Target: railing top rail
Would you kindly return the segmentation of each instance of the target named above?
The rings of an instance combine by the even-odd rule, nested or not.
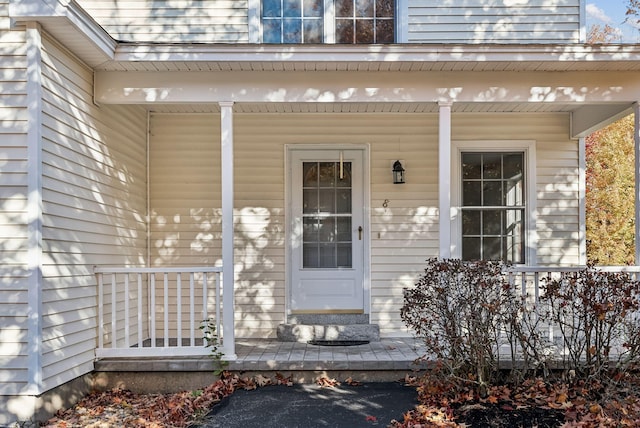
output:
[[[182,267],[109,267],[97,266],[93,268],[95,273],[198,273],[202,272],[209,273],[222,273],[222,268],[220,267],[203,266],[199,267],[188,266]]]
[[[538,272],[551,273],[574,272],[578,272],[586,269],[586,266],[568,266],[564,267],[558,266],[512,266],[506,269],[506,273],[534,273]],[[617,272],[636,273],[640,272],[640,266],[594,266],[594,270],[605,272]]]

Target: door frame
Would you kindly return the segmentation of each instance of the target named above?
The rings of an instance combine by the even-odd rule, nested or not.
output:
[[[363,267],[362,271],[363,301],[364,314],[371,314],[371,232],[370,228],[371,222],[370,216],[371,212],[370,207],[370,144],[285,144],[284,162],[285,172],[285,271],[285,312],[287,316],[291,315],[292,282],[292,247],[291,243],[293,238],[292,229],[293,224],[292,217],[293,206],[292,201],[292,152],[297,151],[334,151],[347,150],[360,151],[362,155],[362,197],[363,205],[362,209],[364,234],[363,235]]]

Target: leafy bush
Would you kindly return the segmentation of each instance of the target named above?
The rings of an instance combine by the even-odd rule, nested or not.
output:
[[[544,279],[544,293],[540,300],[548,303],[550,322],[559,329],[562,359],[565,365],[577,371],[579,378],[598,377],[614,370],[618,372],[625,370],[638,359],[640,348],[639,325],[638,320],[640,283],[632,279],[628,274],[598,271],[592,265],[578,272],[566,273],[557,278],[548,277]]]
[[[404,290],[404,304],[401,310],[401,318],[425,343],[428,351],[448,369],[452,375],[470,379],[479,385],[481,391],[493,381],[498,372],[500,346],[502,342],[501,328],[509,318],[506,312],[516,300],[503,274],[503,264],[499,262],[481,261],[471,263],[453,259],[443,260],[429,259],[424,273],[419,279],[414,288]]]
[[[518,287],[508,281],[508,267],[500,262],[483,261],[467,262],[455,259],[433,259],[429,260],[415,287],[404,290],[404,303],[400,312],[403,322],[424,340],[429,358],[433,359],[451,375],[477,384],[480,395],[490,385],[501,379],[501,363],[511,362],[511,379],[537,376],[539,371],[547,377],[553,367],[551,363],[560,359],[560,367],[574,380],[588,380],[606,383],[635,368],[640,354],[640,283],[624,273],[601,272],[591,267],[575,272],[541,278],[541,297],[536,299],[521,290],[530,290],[528,281]]]

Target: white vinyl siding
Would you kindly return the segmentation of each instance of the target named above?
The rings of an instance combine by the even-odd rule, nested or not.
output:
[[[150,114],[149,178],[150,232],[150,262],[152,267],[175,266],[221,266],[220,137],[220,119],[218,115],[180,114],[176,115]],[[189,331],[189,301],[186,293],[187,279],[183,277],[183,290],[182,323],[183,335]],[[202,310],[202,291],[196,289],[196,331],[205,317]],[[163,312],[156,312],[156,335],[163,338]],[[159,280],[156,284],[156,300],[163,301],[163,285]],[[175,320],[177,309],[174,298],[170,298],[170,316]],[[209,302],[212,303],[215,295],[214,285],[211,281],[208,286]],[[170,336],[176,337],[175,324],[169,324]],[[209,305],[208,316],[212,316],[215,306]],[[175,281],[171,280],[170,287],[175,288]]]
[[[236,146],[236,208],[248,212],[265,210],[261,218],[268,219],[263,226],[263,236],[251,246],[252,269],[244,275],[248,280],[241,293],[241,299],[250,303],[253,297],[252,282],[259,286],[264,296],[269,298],[253,299],[254,304],[264,302],[263,307],[240,308],[238,336],[274,334],[277,324],[284,321],[286,296],[284,280],[285,232],[287,225],[284,216],[284,144],[369,144],[371,159],[371,229],[370,233],[371,245],[371,322],[380,323],[384,335],[399,335],[398,331],[389,329],[399,325],[399,313],[391,312],[399,307],[398,296],[402,295],[401,287],[412,285],[426,258],[437,251],[437,212],[429,207],[437,206],[437,187],[434,175],[432,183],[429,178],[436,167],[433,149],[438,143],[425,137],[430,134],[437,135],[437,122],[435,117],[416,114],[408,115],[378,114],[335,114],[249,115],[237,114],[234,119]],[[407,184],[393,185],[391,173],[392,162],[399,158],[403,159],[407,170]],[[246,310],[250,311],[251,324],[243,325]],[[260,325],[261,320],[265,326],[260,331],[254,330],[254,325]],[[390,199],[387,210],[382,207],[385,199]],[[243,262],[236,253],[236,265]],[[265,250],[260,250],[260,245],[266,245]]]
[[[43,257],[42,322],[43,376],[45,390],[54,387],[92,370],[96,343],[97,299],[96,279],[93,273],[93,265],[144,265],[146,250],[146,134],[146,114],[143,108],[123,106],[95,106],[92,102],[92,72],[81,64],[51,40],[43,39],[43,166]]]
[[[424,259],[438,256],[438,196],[437,191],[438,169],[438,128],[437,115],[409,116],[418,120],[413,128],[401,122],[406,115],[402,115],[393,123],[399,125],[395,132],[408,129],[408,133],[396,139],[389,135],[386,153],[382,157],[379,149],[372,145],[372,309],[371,320],[381,325],[381,335],[392,336],[406,330],[399,317],[399,311],[403,301],[402,288],[412,286],[424,267]],[[452,140],[534,140],[536,144],[536,193],[537,216],[536,226],[538,238],[537,259],[529,264],[576,265],[580,261],[579,231],[579,206],[578,143],[568,138],[569,114],[496,114],[452,113]],[[391,185],[391,158],[395,157],[401,159],[406,170],[406,184]],[[381,205],[388,198],[387,208]]]
[[[456,0],[446,3],[429,0],[399,0],[396,21],[398,31],[397,40],[408,43],[580,43],[580,0],[535,0],[511,2],[476,0]],[[249,35],[250,16],[257,21],[250,23],[258,33],[260,12],[260,0],[226,0],[204,1],[176,0],[78,0],[79,4],[116,40],[129,42],[245,43],[260,39],[259,35]]]
[[[27,261],[28,241],[27,208],[28,181],[27,170],[27,140],[26,51],[24,30],[8,31],[8,1],[0,0],[0,83],[2,90],[0,97],[0,326],[0,395],[19,394],[28,384],[28,329],[27,325],[28,309],[28,282]]]
[[[511,2],[479,0],[459,0],[447,3],[430,0],[407,0],[408,5],[406,29],[406,39],[408,43],[574,43],[580,42],[580,0],[534,0]]]
[[[150,124],[150,207],[151,259],[153,265],[200,265],[221,266],[220,115],[152,114]],[[284,321],[284,209],[283,166],[284,148],[280,141],[270,141],[261,134],[265,129],[247,121],[247,116],[236,115],[234,119],[235,128],[244,130],[235,136],[234,148],[235,164],[235,245],[236,275],[235,293],[236,311],[236,334],[240,337],[265,337],[274,335],[277,325]],[[259,119],[272,120],[273,116],[255,116]],[[262,123],[270,130],[276,124]]]
[[[180,0],[78,0],[79,4],[116,40],[128,42],[154,42],[227,43],[248,43],[248,0],[224,0],[202,1]]]
[[[284,148],[286,144],[370,144],[371,156],[371,321],[380,325],[383,336],[408,334],[399,317],[403,288],[412,286],[423,269],[425,259],[438,255],[438,117],[434,114],[251,114],[235,113],[234,118],[235,197],[236,333],[238,337],[273,337],[278,324],[284,321],[286,303],[284,190],[285,186]],[[220,265],[220,188],[219,115],[153,114],[151,122],[151,204],[152,220],[151,251],[154,264],[199,264]],[[567,264],[578,262],[578,144],[568,139],[568,114],[481,114],[453,114],[453,140],[528,139],[537,141],[537,195],[539,240],[538,264]],[[391,171],[393,162],[399,158],[406,169],[406,184],[393,185]],[[555,147],[564,148],[558,158]]]
[[[579,239],[579,174],[578,141],[568,139],[569,114],[535,114],[513,113],[500,116],[488,114],[468,114],[453,115],[452,140],[534,140],[536,147],[536,205],[537,215],[536,229],[538,238],[537,251],[537,260],[527,261],[531,265],[576,265],[580,263]],[[488,126],[493,122],[496,126]]]

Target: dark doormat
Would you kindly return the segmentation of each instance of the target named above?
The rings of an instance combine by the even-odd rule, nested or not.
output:
[[[355,346],[360,345],[369,344],[370,340],[312,340],[307,342],[308,344],[321,346]]]

